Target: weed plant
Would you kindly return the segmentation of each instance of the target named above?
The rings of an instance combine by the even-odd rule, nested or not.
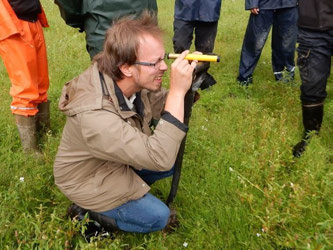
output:
[[[44,137],[41,145],[43,156],[40,160],[23,153],[14,120],[9,108],[11,100],[9,94],[10,84],[5,68],[0,64],[0,112],[0,229],[0,249],[218,249],[333,249],[333,204],[332,200],[333,134],[333,81],[331,76],[328,83],[328,97],[325,103],[325,115],[320,136],[315,136],[303,157],[296,159],[291,156],[292,146],[302,137],[302,127],[298,71],[293,84],[275,83],[271,67],[270,40],[266,45],[254,75],[254,84],[248,88],[239,87],[236,80],[241,47],[249,13],[244,10],[244,0],[224,0],[214,51],[221,56],[221,63],[212,63],[210,71],[219,82],[209,89],[201,92],[201,99],[194,105],[183,163],[182,175],[177,196],[172,205],[177,211],[181,226],[174,232],[169,234],[161,232],[146,234],[116,233],[114,239],[95,240],[88,244],[79,233],[80,224],[74,224],[65,217],[66,209],[72,203],[55,187],[52,168],[66,117],[58,110],[57,105],[63,85],[86,69],[91,62],[85,48],[84,35],[66,25],[60,16],[57,6],[50,0],[42,0],[51,27],[44,30],[47,44],[50,77],[51,131]],[[165,43],[167,52],[172,52],[172,29],[174,1],[159,0],[159,23],[165,31]],[[152,192],[163,200],[167,199],[171,180],[167,179],[153,185]],[[164,80],[167,87],[168,75]]]

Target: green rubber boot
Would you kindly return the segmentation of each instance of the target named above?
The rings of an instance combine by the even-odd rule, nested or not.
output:
[[[14,114],[16,123],[21,141],[22,149],[23,147],[24,152],[36,152],[38,151],[37,144],[36,131],[36,127],[35,116],[26,116],[18,115]]]

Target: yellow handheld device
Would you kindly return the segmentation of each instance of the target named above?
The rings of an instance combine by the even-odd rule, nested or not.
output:
[[[194,60],[205,62],[220,62],[220,56],[216,55],[212,55],[194,54],[189,54],[184,58],[187,60],[193,61]],[[168,59],[176,59],[181,54],[168,53],[167,56]]]

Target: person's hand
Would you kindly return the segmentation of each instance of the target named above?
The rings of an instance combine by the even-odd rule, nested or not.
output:
[[[185,95],[187,91],[190,87],[192,82],[193,74],[193,72],[196,66],[197,62],[198,61],[193,61],[189,63],[189,61],[185,59],[186,55],[190,52],[187,50],[182,53],[178,57],[172,64],[171,66],[170,83],[170,92],[173,92],[181,95]]]
[[[259,14],[259,8],[254,8],[250,9],[251,13],[257,15]]]

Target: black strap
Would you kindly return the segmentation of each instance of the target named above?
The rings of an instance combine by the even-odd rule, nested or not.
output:
[[[99,73],[100,77],[100,81],[103,95],[110,96],[110,95],[107,89],[104,76],[103,75],[100,71]]]

